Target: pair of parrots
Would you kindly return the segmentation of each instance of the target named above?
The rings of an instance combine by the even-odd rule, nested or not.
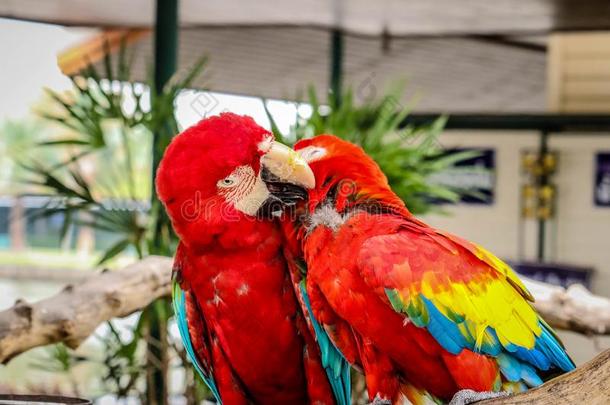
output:
[[[256,124],[250,117],[227,113],[205,119],[175,137],[167,149],[158,170],[156,188],[180,240],[175,259],[174,305],[179,329],[190,359],[217,399],[224,404],[351,404],[350,367],[364,372],[369,398],[378,403],[445,403],[464,390],[480,392],[518,392],[541,384],[546,379],[575,367],[555,334],[531,306],[532,297],[510,267],[478,245],[426,225],[412,216],[401,199],[393,193],[378,165],[359,147],[328,134],[298,142],[292,149],[275,141],[271,133]]]

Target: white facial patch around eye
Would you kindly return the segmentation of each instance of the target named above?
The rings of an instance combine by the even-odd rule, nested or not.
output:
[[[246,165],[237,167],[230,175],[222,179],[217,182],[218,193],[223,196],[227,202],[233,204],[236,209],[248,215],[254,216],[260,207],[266,200],[269,196],[269,192],[260,175],[256,176],[254,171],[251,166]]]
[[[304,148],[296,151],[307,163],[312,162],[321,158],[326,155],[327,152],[325,148],[315,146],[309,146]]]

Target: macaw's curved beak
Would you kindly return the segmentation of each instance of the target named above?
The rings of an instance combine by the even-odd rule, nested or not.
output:
[[[307,163],[299,154],[289,147],[276,141],[272,141],[271,146],[266,154],[264,154],[261,159],[263,170],[270,174],[277,180],[281,182],[290,183],[307,189],[311,189],[315,187],[315,177],[311,169]]]
[[[277,215],[279,215],[285,206],[291,206],[296,204],[300,200],[306,200],[308,195],[307,190],[315,187],[315,177],[311,169],[303,158],[292,149],[287,146],[276,141],[272,141],[270,149],[261,157],[261,178],[265,183],[270,194],[268,200],[264,205],[263,211]]]

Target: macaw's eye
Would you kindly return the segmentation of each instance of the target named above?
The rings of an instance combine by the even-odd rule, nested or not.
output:
[[[234,185],[236,180],[231,177],[228,177],[218,181],[217,185],[220,187],[229,187]]]

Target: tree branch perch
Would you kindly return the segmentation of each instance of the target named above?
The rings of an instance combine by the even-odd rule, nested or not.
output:
[[[15,356],[32,348],[53,343],[63,342],[71,348],[75,348],[84,340],[93,333],[100,324],[113,318],[124,317],[145,307],[156,299],[169,295],[171,288],[170,276],[172,263],[172,258],[151,256],[118,271],[108,271],[93,275],[79,284],[74,285],[70,284],[56,295],[32,304],[18,300],[13,307],[0,312],[0,363],[6,363]]]
[[[170,295],[172,258],[151,256],[123,269],[93,275],[81,283],[67,286],[55,296],[31,304],[20,300],[12,307],[0,312],[0,362],[5,363],[15,356],[34,347],[63,342],[70,347],[75,348],[104,322],[119,317],[124,317],[145,307],[158,298]],[[523,280],[536,298],[535,307],[554,328],[571,330],[586,334],[610,334],[610,299],[593,295],[582,286],[573,286],[567,289],[529,280]]]
[[[592,360],[569,373],[560,376],[534,389],[516,395],[478,402],[477,405],[524,405],[539,404],[570,405],[574,404],[599,405],[605,405],[610,404],[610,350],[606,350]]]
[[[576,284],[572,285],[566,289],[562,287],[548,284],[526,278],[522,278],[526,286],[536,299],[534,306],[546,321],[556,329],[569,330],[588,335],[610,335],[610,299],[594,295],[582,285]]]

